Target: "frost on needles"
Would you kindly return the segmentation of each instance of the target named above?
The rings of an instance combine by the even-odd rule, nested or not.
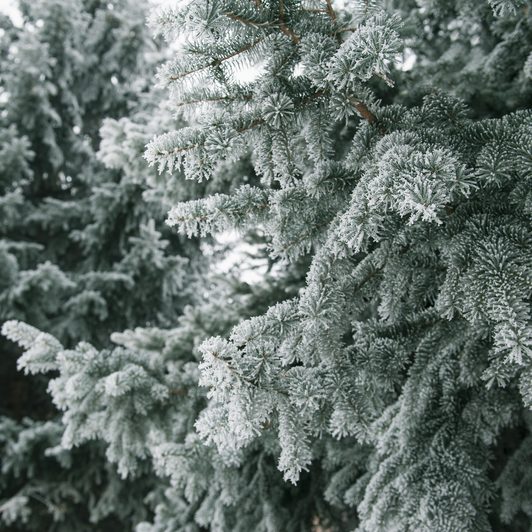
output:
[[[208,238],[230,229],[266,245],[269,269],[255,286],[205,273],[197,285],[201,290],[171,328],[139,327],[111,336],[117,347],[100,350],[85,342],[69,350],[51,336],[19,322],[6,322],[3,333],[27,349],[19,363],[27,372],[54,372],[48,388],[64,422],[63,449],[94,439],[105,442],[107,459],[127,478],[147,469],[159,477],[160,487],[150,492],[155,517],[138,525],[139,532],[210,530],[237,531],[355,530],[362,532],[528,530],[532,521],[530,443],[532,397],[531,240],[532,113],[525,102],[530,101],[531,5],[528,1],[355,2],[340,9],[331,2],[200,0],[157,10],[150,21],[157,34],[180,45],[156,76],[187,125],[162,132],[148,144],[144,158],[163,175],[183,171],[182,182],[199,191],[195,198],[171,205],[166,223],[183,236]],[[406,47],[416,56],[413,69],[401,63]],[[254,70],[254,79],[242,80],[242,69]]]

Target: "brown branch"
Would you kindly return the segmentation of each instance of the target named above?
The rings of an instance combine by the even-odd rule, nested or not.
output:
[[[337,16],[332,5],[332,0],[326,0],[327,8],[326,6],[326,11],[331,20],[334,26],[338,25],[337,24]],[[342,43],[342,38],[339,31],[334,31],[333,33],[339,45],[343,44]]]
[[[327,10],[326,8],[327,13],[333,22],[336,22],[337,19],[336,14],[332,6],[332,4],[331,0],[326,0],[327,6]]]
[[[264,124],[264,119],[260,118],[258,118],[254,120],[247,126],[239,128],[235,130],[239,133],[242,133],[249,130],[253,129],[258,126]]]
[[[363,118],[370,123],[377,123],[377,118],[369,109],[366,104],[359,100],[353,97],[348,97],[350,102],[356,109],[361,116]],[[301,103],[305,105],[327,94],[323,91],[319,91],[305,98]]]
[[[300,37],[288,27],[285,21],[285,17],[284,0],[280,0],[279,16],[279,20],[277,23],[267,22],[257,22],[243,17],[231,12],[225,12],[224,14],[230,19],[252,27],[274,28],[279,27],[282,32],[289,37],[297,45],[300,41]]]
[[[376,116],[372,113],[366,105],[362,102],[353,97],[348,97],[349,100],[353,105],[361,116],[370,123],[375,123],[377,120]]]
[[[352,27],[346,27],[342,28],[338,28],[335,32],[335,34],[340,34],[346,32],[354,32],[358,30],[360,28]]]
[[[351,96],[347,98],[355,108],[361,117],[371,124],[377,124],[378,122],[377,118],[369,109],[365,103]],[[248,125],[236,128],[236,132],[243,133],[264,124],[265,122],[263,118],[256,118],[249,123]],[[193,149],[198,147],[197,143],[182,148],[178,148],[171,151],[165,152],[159,151],[156,155],[166,155],[175,154]],[[320,91],[308,96],[301,101],[303,107],[317,99],[327,94],[323,91]],[[380,132],[384,134],[385,131],[383,127],[379,128]]]
[[[285,18],[285,9],[284,0],[279,0],[279,26],[282,32],[290,38],[294,44],[298,44],[300,41],[300,37],[296,34],[286,25]]]
[[[183,388],[170,389],[169,392],[171,396],[183,397],[184,396],[187,394],[187,388],[183,387]]]

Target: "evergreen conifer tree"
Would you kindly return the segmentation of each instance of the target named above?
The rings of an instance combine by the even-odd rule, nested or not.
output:
[[[7,17],[2,19],[1,51],[0,182],[0,321],[18,318],[55,335],[69,347],[84,339],[102,348],[109,344],[110,332],[129,326],[173,323],[187,299],[185,290],[189,259],[182,256],[185,247],[191,259],[194,249],[173,237],[163,224],[165,208],[160,202],[145,202],[143,194],[159,184],[146,182],[146,165],[142,165],[141,152],[150,135],[149,122],[157,105],[156,92],[148,98],[149,74],[160,54],[145,25],[145,12],[133,1],[114,2],[45,0],[19,3],[23,23],[15,27]],[[21,351],[1,338],[1,457],[0,505],[3,524],[35,530],[76,530],[127,527],[147,515],[142,501],[148,484],[123,483],[113,467],[106,465],[103,446],[93,442],[72,453],[59,449],[63,428],[56,410],[46,395],[46,379],[22,377],[14,365]],[[159,125],[172,122],[169,113],[158,111]]]
[[[157,136],[147,145],[146,161],[173,176],[181,168],[197,197],[172,205],[166,223],[184,235],[203,238],[232,229],[264,240],[269,270],[255,285],[208,280],[171,329],[144,327],[111,335],[116,348],[103,350],[84,341],[73,349],[51,335],[19,321],[7,321],[2,331],[27,350],[18,364],[29,373],[53,372],[49,388],[54,402],[63,413],[62,447],[69,449],[94,438],[103,441],[108,459],[124,478],[149,467],[162,479],[150,495],[156,517],[137,526],[140,532],[211,530],[236,531],[356,530],[360,532],[529,530],[531,526],[530,409],[532,405],[532,335],[530,330],[532,125],[530,108],[531,6],[528,0],[444,1],[355,1],[341,8],[328,1],[256,0],[196,0],[156,12],[151,25],[170,42],[178,38],[180,47],[158,72],[159,82],[169,90],[171,106],[184,109],[189,125]],[[254,69],[255,78],[242,79],[241,68]],[[173,201],[164,191],[160,201]]]

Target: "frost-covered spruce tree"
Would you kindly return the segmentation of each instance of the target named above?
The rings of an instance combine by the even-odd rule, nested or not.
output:
[[[530,392],[530,194],[532,122],[529,110],[514,111],[494,120],[490,117],[524,103],[529,73],[529,5],[525,2],[488,2],[480,8],[444,3],[376,3],[361,2],[353,12],[335,10],[331,4],[288,2],[222,2],[194,2],[155,16],[155,27],[172,40],[178,33],[188,36],[181,53],[158,72],[176,103],[196,106],[200,124],[159,136],[148,146],[147,159],[163,170],[182,164],[187,178],[204,181],[223,157],[235,159],[251,148],[260,185],[177,205],[169,212],[168,223],[189,236],[259,226],[269,236],[272,259],[291,262],[306,254],[311,260],[304,288],[299,295],[234,328],[229,338],[212,338],[204,343],[200,383],[210,388],[209,403],[195,424],[200,435],[228,463],[242,463],[244,451],[273,439],[278,447],[278,466],[287,481],[301,482],[318,467],[330,472],[322,487],[325,500],[356,518],[359,530],[482,530],[529,526],[526,497],[515,500],[522,482],[512,462],[526,454]],[[421,75],[442,71],[425,80],[394,71],[405,41],[421,64]],[[469,43],[462,58],[430,66],[447,43]],[[473,113],[457,98],[437,91],[441,87],[478,99]],[[260,69],[254,81],[240,83],[234,73],[244,65]],[[419,37],[419,23],[426,17],[438,21]],[[496,106],[491,102],[507,84],[508,99]],[[510,33],[516,41],[521,34],[519,54],[513,54]],[[490,28],[470,29],[474,22]],[[396,17],[409,8],[411,17]],[[468,77],[462,59],[473,70]]]
[[[148,324],[173,323],[185,300],[183,288],[187,261],[179,256],[184,247],[163,226],[165,206],[144,200],[142,195],[157,184],[146,185],[146,165],[129,166],[122,160],[141,159],[143,147],[151,135],[145,115],[158,104],[153,94],[147,101],[148,77],[158,53],[145,26],[145,14],[135,2],[119,2],[41,0],[19,3],[23,23],[18,27],[3,17],[0,39],[0,99],[0,321],[18,318],[55,335],[68,345],[84,340],[107,346],[112,330]],[[45,380],[19,376],[14,364],[21,351],[3,338],[0,347],[1,427],[0,529],[9,524],[29,530],[81,530],[98,526],[100,530],[122,528],[146,515],[142,501],[148,485],[123,483],[113,466],[105,463],[103,445],[90,444],[72,453],[57,450],[64,429],[45,391]],[[120,131],[120,118],[127,113],[136,126]],[[165,111],[156,114],[160,124],[172,122]]]
[[[163,482],[149,496],[157,511],[152,524],[141,523],[139,531],[247,530],[469,531],[530,529],[530,359],[530,195],[532,116],[525,106],[529,72],[528,3],[517,0],[477,2],[355,2],[341,10],[329,2],[199,0],[161,11],[152,21],[160,33],[181,43],[175,58],[159,71],[159,80],[170,89],[170,105],[185,109],[194,126],[166,132],[148,145],[147,160],[172,174],[180,164],[198,198],[172,206],[167,223],[186,235],[203,237],[230,229],[261,232],[268,243],[271,273],[251,296],[238,285],[228,290],[207,283],[198,303],[188,308],[173,329],[142,328],[113,335],[117,349],[100,351],[85,342],[68,350],[56,339],[18,322],[8,322],[3,332],[27,349],[19,364],[31,372],[57,372],[49,385],[55,404],[64,412],[62,446],[68,448],[94,437],[105,442],[108,458],[126,476],[151,463]],[[233,179],[226,192],[196,187],[219,180],[220,174]],[[525,36],[518,54],[507,46],[513,31]],[[409,71],[401,58],[406,46],[417,60]],[[457,51],[437,66],[433,64],[456,42]],[[254,71],[254,79],[241,80],[242,66]],[[251,153],[253,172],[240,171]],[[478,67],[481,56],[494,70]]]

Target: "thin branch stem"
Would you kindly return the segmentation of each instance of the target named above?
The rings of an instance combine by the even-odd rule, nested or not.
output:
[[[297,45],[300,41],[300,37],[291,29],[287,25],[285,21],[285,11],[284,0],[280,0],[279,5],[279,20],[277,23],[271,22],[259,22],[251,20],[231,12],[225,12],[224,14],[230,19],[241,23],[248,26],[259,28],[275,28],[277,27]]]
[[[279,0],[279,26],[282,32],[291,38],[294,44],[298,44],[300,41],[300,37],[294,33],[292,29],[287,26],[285,20],[285,7],[284,0]]]
[[[187,395],[188,389],[185,387],[181,387],[183,388],[173,388],[169,390],[169,394],[172,396],[179,397],[183,397]]]

